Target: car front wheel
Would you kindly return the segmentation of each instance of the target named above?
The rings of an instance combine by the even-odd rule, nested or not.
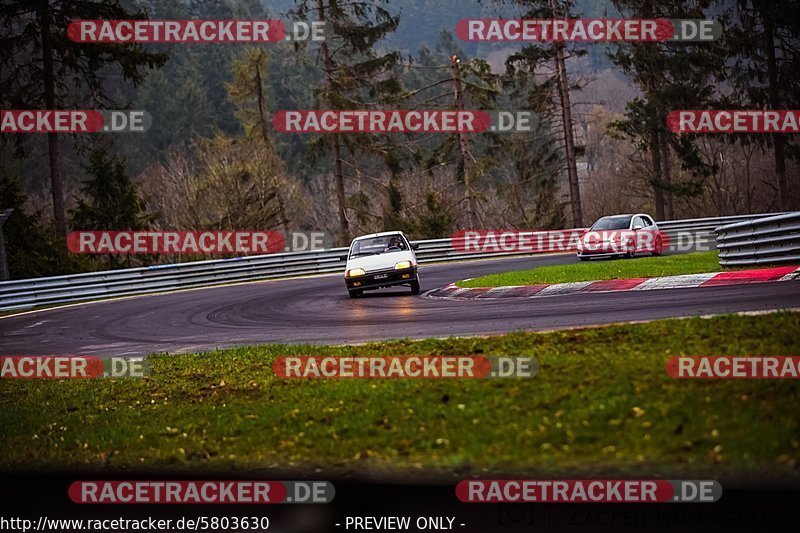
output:
[[[420,292],[420,285],[419,280],[418,278],[413,281],[410,283],[411,291],[412,295],[418,295]]]

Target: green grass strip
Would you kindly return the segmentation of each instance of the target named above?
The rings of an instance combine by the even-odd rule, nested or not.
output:
[[[493,274],[459,282],[457,286],[467,288],[480,287],[513,286],[575,282],[598,280],[654,277],[715,272],[720,271],[716,251],[654,257],[650,256],[632,259],[619,259],[611,260],[597,259],[585,262],[548,266],[527,270]]]
[[[800,383],[796,380],[676,380],[665,375],[664,364],[671,355],[800,355],[800,314],[785,312],[767,315],[663,320],[649,323],[543,333],[516,333],[486,338],[462,338],[383,342],[361,346],[329,347],[265,345],[197,354],[153,356],[153,375],[144,379],[33,381],[0,380],[0,465],[7,469],[44,469],[208,470],[272,468],[338,473],[389,472],[405,474],[438,472],[456,477],[501,472],[560,475],[582,473],[717,477],[758,473],[759,479],[796,475],[800,443]],[[533,379],[440,380],[288,380],[275,378],[270,364],[276,356],[291,354],[376,355],[467,354],[535,356],[542,367]]]

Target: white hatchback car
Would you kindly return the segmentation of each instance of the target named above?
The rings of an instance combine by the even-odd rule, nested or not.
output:
[[[638,253],[649,253],[655,256],[661,256],[668,238],[657,226],[652,217],[644,213],[632,214],[605,216],[596,221],[579,239],[577,249],[577,256],[581,261],[586,261],[592,258],[609,257],[622,257],[633,258]]]
[[[419,245],[411,245],[403,233],[398,231],[390,231],[362,236],[352,240],[347,258],[345,280],[348,291],[351,298],[359,297],[364,291],[399,285],[408,285],[414,295],[420,293],[417,257],[414,252]]]

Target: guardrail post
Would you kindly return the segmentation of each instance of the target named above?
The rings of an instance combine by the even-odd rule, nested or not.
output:
[[[0,281],[5,281],[9,279],[9,273],[6,254],[3,227],[5,223],[13,212],[13,209],[9,208],[0,212]]]

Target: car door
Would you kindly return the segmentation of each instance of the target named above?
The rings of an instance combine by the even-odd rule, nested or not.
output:
[[[659,238],[659,231],[653,220],[649,216],[643,215],[641,217],[644,224],[643,232],[645,232],[640,240],[640,243],[644,251],[652,253],[655,252]]]
[[[645,251],[647,240],[646,235],[642,234],[648,230],[642,216],[637,215],[633,217],[631,224],[631,229],[633,234],[635,250],[637,251]]]

